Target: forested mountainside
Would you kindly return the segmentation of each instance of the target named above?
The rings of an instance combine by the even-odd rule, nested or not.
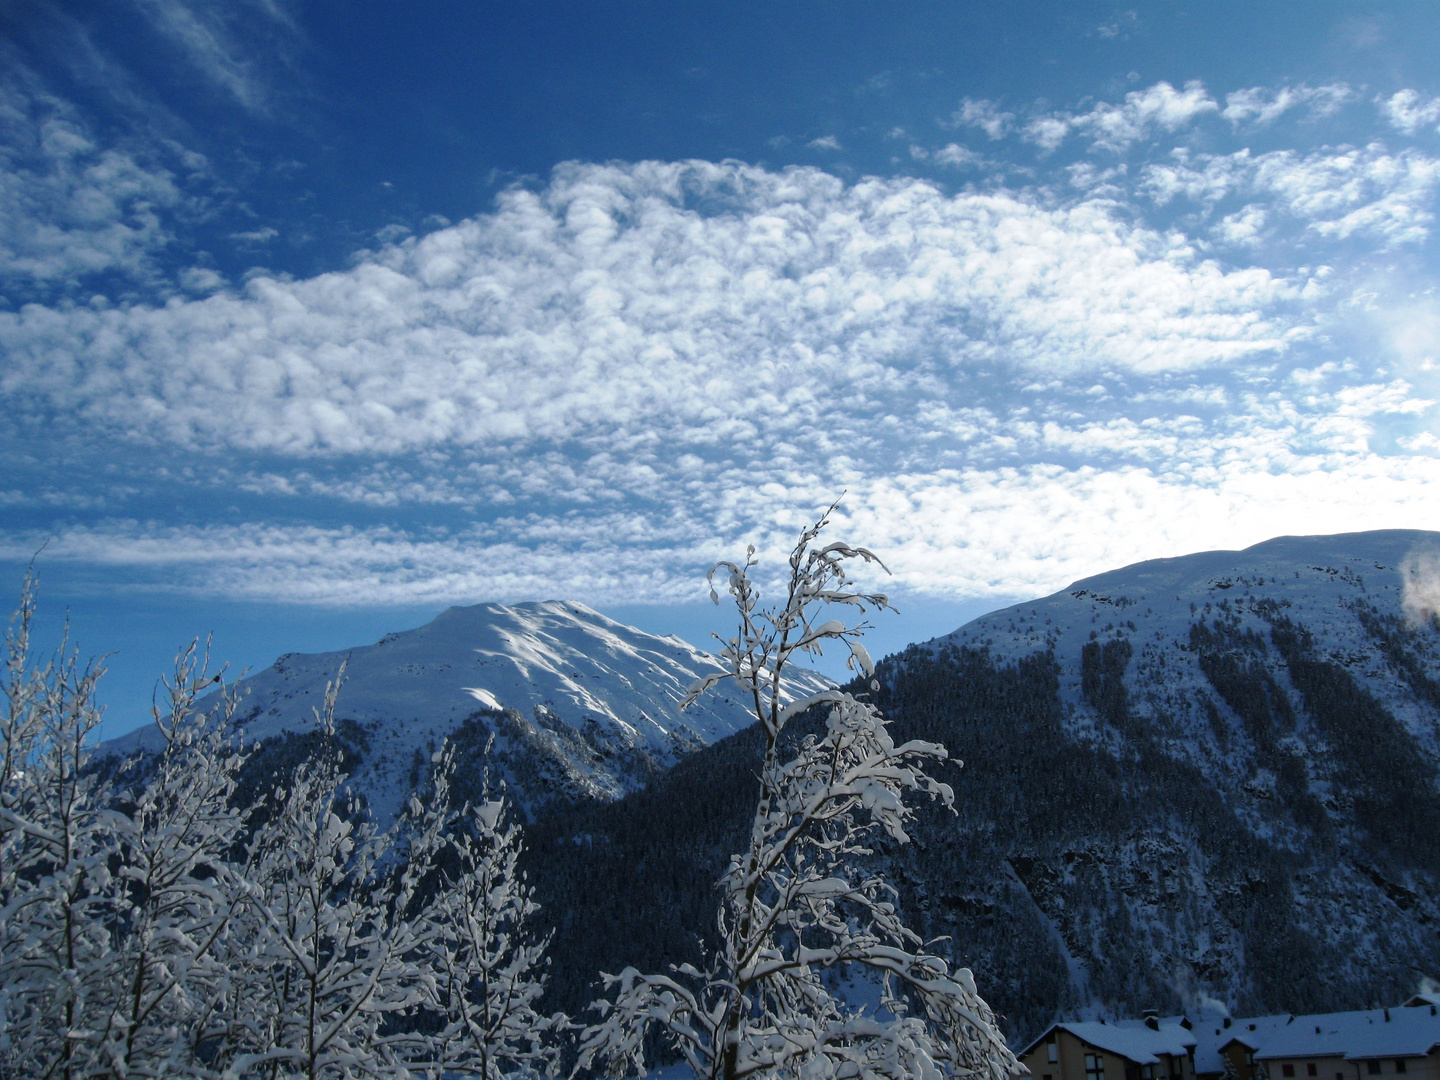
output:
[[[489,761],[492,781],[505,781],[515,802],[531,817],[548,807],[613,800],[697,749],[754,721],[746,703],[713,693],[681,715],[677,705],[692,681],[719,669],[718,659],[673,636],[659,637],[617,622],[580,603],[555,601],[508,606],[492,604],[450,608],[424,627],[387,635],[376,644],[323,654],[286,654],[270,668],[238,682],[243,699],[235,720],[247,738],[263,744],[245,772],[251,786],[310,755],[319,739],[314,718],[329,682],[347,665],[334,716],[353,790],[383,826],[428,773],[431,755],[447,738],[455,741],[460,756],[457,789],[463,795],[480,786],[485,747],[495,737]],[[103,744],[108,754],[119,755],[159,746],[159,733],[151,726]],[[792,687],[801,696],[831,683],[807,672]]]
[[[881,661],[879,701],[900,737],[940,740],[966,764],[945,776],[956,790],[956,815],[925,812],[910,847],[876,853],[899,887],[906,920],[968,967],[1014,1038],[1034,1033],[1056,1015],[1185,1009],[1210,996],[1249,1014],[1353,1008],[1397,999],[1440,966],[1440,636],[1433,622],[1408,623],[1402,610],[1402,563],[1440,536],[1412,531],[1271,540],[1254,548],[1144,563],[1080,582],[1056,595],[985,616],[955,633]],[[530,831],[529,873],[556,933],[551,999],[573,1009],[588,1001],[594,971],[698,959],[698,937],[714,933],[714,880],[746,834],[760,746],[754,732],[741,732],[700,751],[619,803],[548,816]]]

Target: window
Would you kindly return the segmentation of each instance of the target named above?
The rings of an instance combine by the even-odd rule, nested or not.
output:
[[[1086,1053],[1084,1059],[1086,1080],[1104,1080],[1104,1055]]]
[[[1293,1078],[1295,1075],[1295,1066],[1291,1063],[1286,1063],[1282,1065],[1282,1076],[1288,1078]]]
[[[1406,1073],[1406,1059],[1396,1059],[1394,1063],[1396,1073]]]
[[[1370,1075],[1379,1075],[1382,1071],[1381,1066],[1381,1062],[1378,1060],[1371,1060],[1367,1062],[1367,1073]]]
[[[1053,1064],[1058,1062],[1058,1042],[1052,1041],[1047,1044],[1047,1062]]]
[[[1154,1080],[1155,1075],[1153,1064],[1147,1064],[1140,1067],[1140,1080]]]
[[[1307,1076],[1312,1077],[1317,1076],[1317,1065],[1313,1062],[1307,1064]]]

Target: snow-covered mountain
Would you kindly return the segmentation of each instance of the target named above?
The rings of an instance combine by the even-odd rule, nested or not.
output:
[[[1401,996],[1440,971],[1440,643],[1435,622],[1407,617],[1406,601],[1435,588],[1424,576],[1440,533],[1381,531],[1331,536],[1277,538],[1250,548],[1145,562],[1077,582],[1052,596],[997,611],[892,660],[886,672],[889,710],[904,723],[924,723],[970,763],[956,793],[966,803],[953,852],[915,862],[908,903],[926,911],[926,930],[969,942],[978,966],[1005,984],[1005,1006],[1041,1022],[1046,1012],[1132,1014],[1143,1007],[1190,1008],[1210,996],[1252,1013],[1362,1007]]]
[[[326,684],[347,664],[336,708],[356,763],[351,785],[366,796],[377,819],[388,821],[429,764],[432,752],[449,736],[471,748],[493,734],[492,773],[508,782],[513,795],[530,811],[558,799],[615,799],[688,753],[753,722],[743,703],[726,697],[724,682],[682,714],[676,707],[691,682],[720,667],[716,658],[673,636],[659,637],[619,623],[577,602],[553,602],[452,607],[424,627],[387,635],[376,644],[323,654],[287,654],[238,685],[244,697],[238,716],[248,741],[312,732]],[[158,745],[158,731],[146,728],[107,743],[105,749],[121,753]],[[792,687],[805,694],[831,684],[825,677],[802,671]]]
[[[1404,567],[1423,569],[1440,533],[1394,531],[1277,539],[1247,549],[1142,563],[1077,582],[1052,596],[1000,610],[881,662],[879,702],[900,737],[940,741],[966,765],[943,776],[955,788],[957,816],[927,812],[911,831],[916,843],[877,854],[897,886],[907,923],[968,967],[1012,1035],[1024,1038],[1054,1019],[1185,1011],[1213,998],[1249,1015],[1343,1010],[1396,1001],[1440,969],[1440,633],[1432,622],[1406,620]],[[693,934],[715,903],[711,886],[744,830],[755,748],[740,736],[699,752],[647,791],[577,823],[536,831],[531,873],[558,928],[556,982],[582,1004],[589,970],[697,960]],[[608,903],[614,924],[645,926],[643,939],[622,941],[611,955],[581,915]],[[710,785],[711,816],[692,810],[696,782]],[[686,822],[684,837],[646,825],[655,820]],[[1411,580],[1412,592],[1434,592],[1434,582]],[[568,970],[567,950],[584,961]]]
[[[1406,529],[1311,537],[1280,537],[1241,551],[1216,551],[1144,562],[1079,581],[1054,595],[987,614],[928,646],[985,649],[996,662],[1006,663],[1045,649],[1052,649],[1063,674],[1059,694],[1070,710],[1074,733],[1104,738],[1098,711],[1084,708],[1083,655],[1087,643],[1127,642],[1131,655],[1123,677],[1132,710],[1182,737],[1177,751],[1215,762],[1226,756],[1206,723],[1191,723],[1204,695],[1215,696],[1191,637],[1195,624],[1226,625],[1226,637],[1253,632],[1268,640],[1273,622],[1280,617],[1304,627],[1321,643],[1325,659],[1338,664],[1397,715],[1411,735],[1440,761],[1434,712],[1416,692],[1411,668],[1388,662],[1378,626],[1401,629],[1405,586],[1401,568],[1408,558],[1440,551],[1440,534]],[[1438,656],[1434,634],[1405,635],[1406,644],[1433,666]]]

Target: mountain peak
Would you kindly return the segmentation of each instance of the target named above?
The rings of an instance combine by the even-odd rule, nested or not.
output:
[[[393,812],[408,791],[412,761],[428,758],[445,738],[482,713],[508,713],[514,754],[547,757],[548,791],[609,799],[636,788],[651,771],[754,722],[746,706],[722,684],[681,714],[678,706],[693,681],[720,668],[718,659],[673,636],[657,636],[619,622],[577,601],[552,600],[505,605],[496,603],[450,607],[424,626],[383,636],[377,643],[321,654],[285,653],[268,669],[240,681],[243,701],[237,717],[248,741],[312,731],[325,686],[345,663],[345,680],[337,698],[336,719],[357,723],[371,745],[354,777],[381,818]],[[107,743],[106,750],[122,753],[157,747],[159,733],[151,726]],[[824,676],[798,671],[791,682],[798,696],[832,685]],[[524,791],[526,779],[511,777],[522,804],[540,793]]]

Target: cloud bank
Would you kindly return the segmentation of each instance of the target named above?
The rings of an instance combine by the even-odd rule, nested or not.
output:
[[[302,279],[256,270],[234,285],[200,265],[171,266],[173,280],[149,299],[88,299],[78,285],[105,271],[138,283],[158,274],[184,200],[174,164],[103,146],[74,119],[27,98],[0,185],[0,268],[21,300],[0,311],[0,434],[14,467],[0,503],[48,524],[0,532],[5,558],[24,558],[48,532],[47,558],[106,569],[135,587],[315,604],[456,602],[566,596],[607,603],[697,597],[696,569],[753,541],[775,559],[803,520],[847,489],[840,527],[885,554],[900,587],[953,596],[1025,596],[1136,559],[1366,525],[1434,527],[1440,444],[1436,433],[1433,278],[1401,298],[1385,278],[1399,258],[1420,266],[1430,247],[1440,163],[1426,142],[1431,102],[1419,94],[1366,101],[1347,86],[1251,88],[1216,96],[1199,84],[1157,84],[1115,100],[1046,110],[965,99],[927,147],[906,133],[910,159],[965,178],[963,187],[908,174],[848,181],[822,169],[697,161],[561,165],[546,183],[506,190],[490,212],[407,239],[399,228],[344,269]],[[1274,147],[1278,134],[1361,108],[1386,124],[1369,139]],[[262,246],[280,234],[259,222],[248,242]],[[837,155],[852,137],[816,141]],[[954,139],[983,138],[985,156]],[[69,281],[64,300],[42,291]]]
[[[34,306],[0,316],[0,346],[13,359],[0,384],[6,396],[70,408],[87,422],[188,447],[306,452],[389,453],[445,444],[479,445],[649,431],[686,442],[714,442],[732,425],[791,422],[813,416],[820,396],[845,411],[893,408],[916,395],[951,398],[954,372],[975,366],[1072,377],[1114,369],[1152,374],[1213,366],[1280,352],[1308,330],[1292,304],[1309,282],[1203,259],[1178,237],[1128,223],[1101,200],[1054,208],[1011,194],[945,194],[928,182],[906,179],[845,184],[820,170],[687,162],[564,167],[543,192],[510,191],[496,213],[381,249],[351,270],[297,282],[257,276],[240,291],[165,306],[83,311]]]

